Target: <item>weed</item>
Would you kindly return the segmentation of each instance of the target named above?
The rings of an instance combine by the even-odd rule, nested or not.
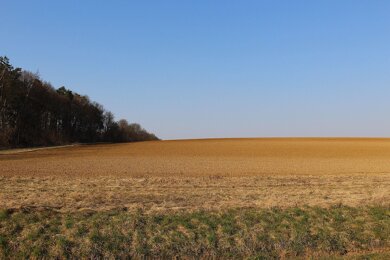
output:
[[[8,219],[10,214],[9,214],[8,210],[0,210],[0,221],[4,221]]]

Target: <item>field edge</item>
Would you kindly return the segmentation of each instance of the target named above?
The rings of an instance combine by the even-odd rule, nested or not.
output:
[[[97,258],[130,257],[169,257],[180,256],[189,258],[202,257],[224,258],[245,257],[272,258],[313,257],[317,258],[330,256],[335,257],[347,257],[353,259],[361,255],[372,255],[381,258],[390,252],[390,206],[378,206],[352,207],[336,205],[328,208],[314,207],[293,207],[285,209],[275,207],[268,209],[237,209],[214,211],[203,211],[147,214],[140,209],[136,211],[119,210],[102,212],[86,212],[62,213],[47,209],[43,210],[25,209],[0,211],[0,258],[7,258],[11,256],[19,257],[56,258],[80,257]]]

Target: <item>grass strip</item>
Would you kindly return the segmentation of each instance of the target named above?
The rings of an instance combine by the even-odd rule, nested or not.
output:
[[[121,211],[62,213],[50,210],[25,209],[0,211],[0,258],[142,258],[146,257],[223,258],[241,258],[268,259],[310,257],[319,258],[324,256],[356,258],[365,257],[384,259],[389,256],[390,240],[390,207],[366,207],[356,208],[339,205],[328,208],[312,207],[304,207],[260,209],[238,209],[223,211],[205,211],[145,214],[141,209],[135,212]]]

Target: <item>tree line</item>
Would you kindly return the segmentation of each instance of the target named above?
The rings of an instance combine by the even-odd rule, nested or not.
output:
[[[0,58],[0,147],[11,147],[57,145],[78,142],[86,143],[97,142],[131,142],[136,141],[159,140],[156,136],[142,128],[139,124],[130,124],[124,119],[115,122],[114,115],[110,112],[105,110],[102,105],[90,100],[87,96],[81,95],[63,87],[56,89],[48,82],[44,81],[36,74],[12,66],[6,56]]]

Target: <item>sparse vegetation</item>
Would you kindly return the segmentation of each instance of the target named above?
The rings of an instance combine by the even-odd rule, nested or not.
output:
[[[166,257],[170,256],[228,258],[247,257],[272,259],[282,257],[329,256],[356,255],[379,251],[379,255],[385,255],[390,245],[390,207],[373,207],[355,208],[338,205],[327,208],[316,207],[256,209],[217,211],[204,211],[146,214],[141,210],[130,212],[122,211],[63,213],[47,210],[39,211],[26,208],[6,213],[8,217],[0,219],[0,257],[4,258],[11,257],[22,258],[31,257],[66,258],[70,256],[86,258],[117,257],[136,257],[153,256]]]

